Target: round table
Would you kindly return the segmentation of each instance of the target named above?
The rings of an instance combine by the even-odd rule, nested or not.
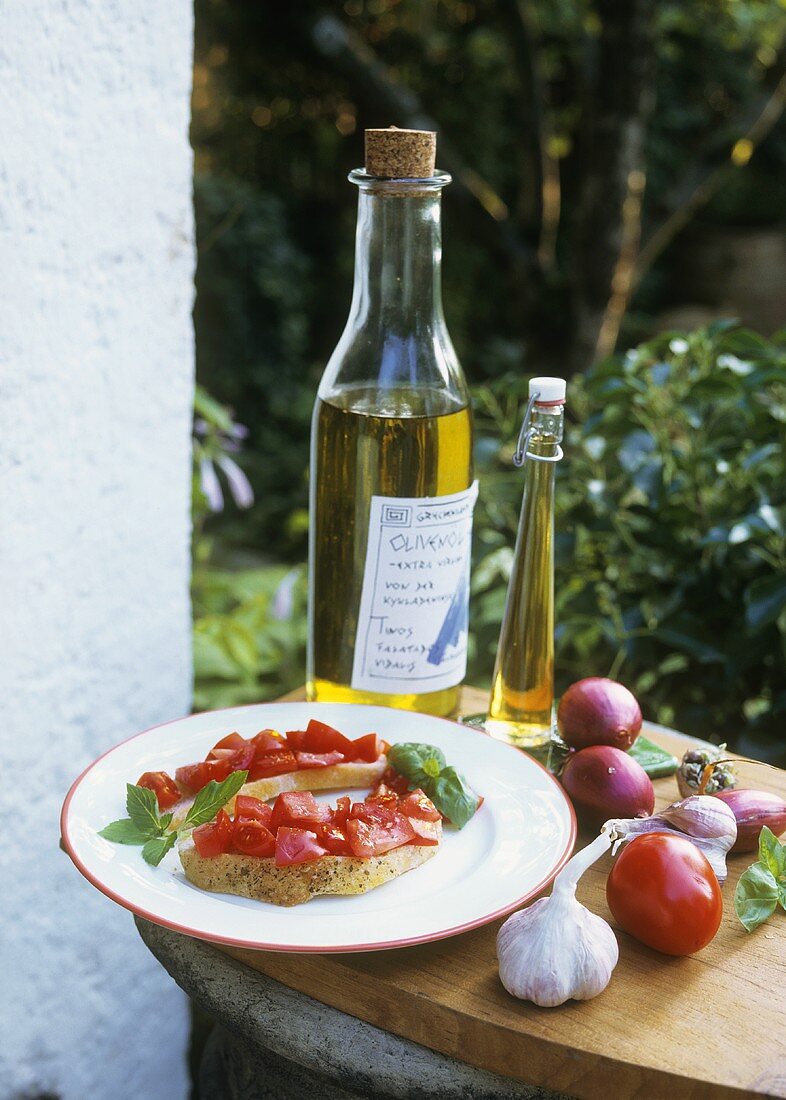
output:
[[[333,1100],[399,1098],[403,1100],[516,1100],[556,1097],[555,1093],[517,1082],[467,1065],[332,1008],[255,971],[207,944],[135,917],[143,941],[176,982],[215,1023],[204,1051],[199,1073],[199,1100]]]

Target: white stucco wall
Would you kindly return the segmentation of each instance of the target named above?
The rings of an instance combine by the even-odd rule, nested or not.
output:
[[[177,1100],[186,1095],[186,1005],[178,990],[141,944],[129,914],[89,887],[58,848],[58,811],[70,781],[97,754],[140,728],[188,711],[191,688],[189,578],[190,416],[193,380],[191,155],[188,140],[193,21],[190,0],[7,0],[0,8],[0,819],[0,1098],[51,1093],[68,1100]]]

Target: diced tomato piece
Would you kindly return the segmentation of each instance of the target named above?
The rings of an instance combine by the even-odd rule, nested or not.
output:
[[[381,782],[401,796],[406,795],[409,790],[409,783],[407,779],[395,770],[392,766],[388,766],[383,774],[381,778]]]
[[[379,801],[367,801],[353,804],[350,813],[350,818],[358,818],[372,824],[378,823],[385,824],[395,820],[398,815],[397,803],[392,805]]]
[[[394,807],[398,807],[399,799],[398,794],[385,784],[381,782],[366,799],[366,802],[376,802]]]
[[[226,748],[214,748],[209,755],[207,763],[218,762],[227,763],[232,771],[248,770],[255,756],[254,745],[246,741],[242,746],[236,749]]]
[[[369,858],[375,854],[372,832],[372,828],[368,823],[356,818],[347,821],[346,833],[352,854],[360,858]]]
[[[270,729],[266,729],[259,732],[251,741],[255,747],[258,754],[279,751],[286,751],[288,746],[283,737],[274,730]]]
[[[315,832],[301,828],[282,826],[277,831],[275,841],[275,860],[276,866],[287,866],[315,860],[328,853],[319,842]]]
[[[303,750],[306,736],[306,730],[294,730],[292,731],[287,731],[285,735],[286,742],[289,748],[293,751],[299,751]]]
[[[439,828],[436,821],[426,820],[413,817],[407,818],[415,834],[411,842],[414,846],[435,846],[439,844]]]
[[[233,828],[230,818],[223,809],[218,812],[215,821],[204,824],[195,828],[192,834],[194,844],[199,855],[204,858],[213,858],[229,851],[232,841]]]
[[[313,718],[308,724],[301,751],[316,753],[330,752],[335,750],[340,752],[348,759],[352,759],[353,744],[350,740],[337,730],[330,726]]]
[[[232,845],[234,850],[242,854],[259,857],[270,857],[274,855],[276,844],[275,835],[259,820],[236,820],[232,832]]]
[[[360,818],[349,818],[346,829],[348,838],[354,854],[365,857],[369,855],[379,855],[408,843],[417,836],[409,820],[401,814],[395,813],[390,821],[371,822]]]
[[[244,748],[248,741],[236,732],[232,732],[220,740],[207,755],[207,760],[219,758],[216,754],[222,750],[235,750]]]
[[[226,760],[212,760],[180,767],[176,771],[176,780],[193,793],[197,793],[212,780],[221,782],[234,770],[230,761]]]
[[[352,855],[352,851],[345,831],[339,826],[335,824],[326,824],[318,827],[316,831],[317,838],[319,842],[329,853],[337,855]]]
[[[344,761],[345,758],[341,752],[336,751],[325,753],[314,753],[297,751],[295,754],[298,768],[303,769],[322,768],[335,765]]]
[[[374,762],[385,752],[387,743],[382,740],[377,734],[372,733],[356,739],[352,742],[352,755],[350,759],[359,761]]]
[[[442,818],[440,813],[422,789],[418,788],[407,795],[400,803],[400,811],[410,819],[414,818],[434,823]]]
[[[305,827],[309,827],[331,822],[331,812],[328,806],[318,804],[312,793],[308,791],[289,791],[279,795],[273,807],[270,824],[270,829],[275,829],[283,825]]]
[[[156,772],[146,772],[137,780],[137,785],[151,790],[155,793],[159,809],[165,811],[180,801],[183,797],[176,783],[166,772],[160,771]]]
[[[250,796],[238,795],[235,801],[234,815],[235,821],[248,820],[260,821],[265,827],[269,826],[272,813],[272,808],[260,800]]]
[[[288,750],[274,751],[256,755],[250,766],[248,780],[250,782],[297,770],[297,763],[294,753]]]
[[[347,796],[338,797],[335,808],[332,811],[332,819],[335,824],[342,828],[345,826],[350,814],[351,804],[351,799]]]

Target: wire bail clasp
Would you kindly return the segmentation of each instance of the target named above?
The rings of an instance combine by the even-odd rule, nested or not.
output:
[[[519,434],[516,450],[512,460],[514,465],[518,468],[522,467],[527,460],[552,463],[560,461],[565,455],[559,443],[554,444],[556,450],[553,456],[537,455],[528,450],[530,439],[534,431],[534,427],[532,423],[532,416],[535,405],[540,395],[539,391],[530,394]]]

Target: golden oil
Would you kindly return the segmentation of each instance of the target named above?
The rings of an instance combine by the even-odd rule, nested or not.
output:
[[[540,382],[543,393],[557,400],[542,404],[532,399],[533,413],[528,433],[519,449],[524,470],[523,496],[512,569],[497,651],[486,730],[493,735],[523,748],[539,748],[551,739],[553,726],[554,608],[554,504],[555,464],[561,456],[564,394],[564,379],[532,379],[530,394],[542,392],[534,387]]]
[[[313,700],[383,704],[440,715],[452,713],[458,704],[459,685],[423,693],[387,693],[354,689],[351,684],[368,537],[372,497],[433,498],[464,491],[472,484],[472,427],[469,407],[444,391],[403,387],[388,388],[382,394],[376,387],[352,386],[334,393],[329,401],[318,399],[314,410],[311,469],[312,485],[310,579],[310,647],[308,697]]]

